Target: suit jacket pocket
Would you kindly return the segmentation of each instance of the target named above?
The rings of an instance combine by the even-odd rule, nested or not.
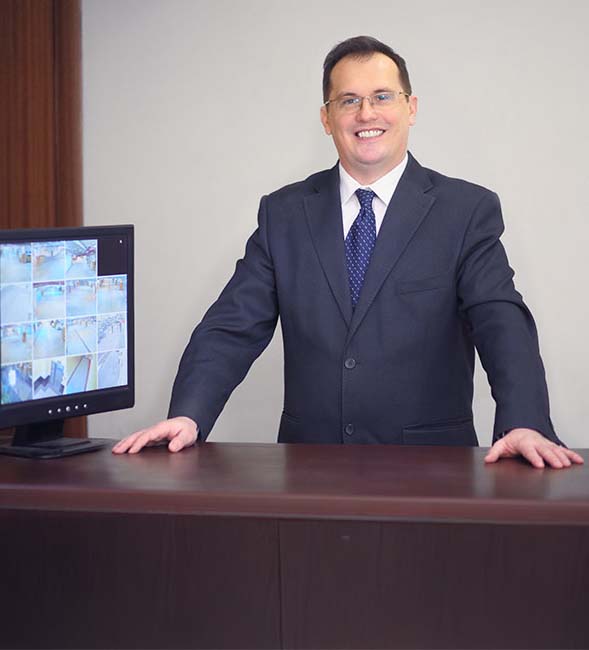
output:
[[[403,294],[437,289],[450,287],[453,281],[453,272],[445,272],[445,273],[420,279],[399,281],[397,286],[398,288],[398,293]]]
[[[410,445],[434,445],[457,446],[478,446],[478,441],[474,427],[473,421],[471,417],[455,420],[419,425],[410,425],[403,428],[403,444]]]

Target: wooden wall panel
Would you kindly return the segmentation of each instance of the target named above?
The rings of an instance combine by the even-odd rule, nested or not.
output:
[[[81,15],[80,0],[0,0],[0,229],[40,227],[75,226],[83,224],[82,185],[81,86]],[[86,418],[67,421],[67,432],[72,435],[86,435]]]
[[[277,526],[274,521],[254,518],[204,517],[120,513],[15,511],[0,508],[0,528],[7,533],[0,536],[1,557],[12,558],[3,569],[0,584],[0,610],[2,617],[0,648],[51,648],[188,649],[280,649],[279,556],[277,550]]]
[[[6,148],[6,173],[2,175],[3,208],[0,222],[3,228],[29,227],[55,225],[55,127],[53,32],[53,3],[48,0],[10,0],[2,4],[3,16],[2,42],[8,51],[2,56],[3,66],[7,66],[7,72],[3,76],[6,80],[6,93],[2,88],[2,94],[7,102],[7,119],[4,123]]]
[[[56,225],[81,225],[83,221],[82,134],[82,89],[81,66],[82,55],[81,32],[81,12],[79,0],[61,0],[54,3],[55,91],[56,120],[55,125],[55,167],[56,171],[55,206]]]

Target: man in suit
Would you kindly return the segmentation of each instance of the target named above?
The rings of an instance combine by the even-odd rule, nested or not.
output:
[[[168,420],[128,436],[114,447],[114,453],[135,453],[145,446],[166,440],[173,453],[207,437],[230,394],[271,339],[279,316],[283,333],[285,361],[285,398],[279,433],[280,442],[364,443],[478,445],[472,418],[474,347],[478,350],[497,404],[493,446],[485,459],[490,463],[504,456],[522,455],[535,466],[568,467],[583,460],[561,444],[550,421],[547,388],[533,319],[512,281],[513,274],[499,239],[503,228],[498,196],[484,188],[425,169],[407,151],[409,130],[416,120],[417,107],[404,60],[389,47],[369,37],[355,37],[333,47],[324,64],[322,123],[340,155],[338,165],[262,198],[258,225],[232,278],[194,332],[182,358],[173,390]]]

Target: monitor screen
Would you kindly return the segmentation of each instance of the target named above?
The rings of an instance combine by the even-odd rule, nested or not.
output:
[[[0,366],[1,374],[0,427],[48,421],[129,407],[134,403],[133,266],[133,226],[103,226],[60,229],[0,231]]]

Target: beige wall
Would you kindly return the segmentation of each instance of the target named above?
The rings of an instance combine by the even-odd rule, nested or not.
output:
[[[586,154],[588,142],[586,65],[589,53],[586,37],[589,9],[587,2],[481,1],[411,2],[355,1],[83,0],[84,191],[86,224],[134,223],[136,227],[136,328],[137,396],[135,409],[90,417],[90,434],[118,437],[164,417],[179,357],[192,329],[228,279],[255,224],[259,196],[334,163],[337,157],[318,120],[322,59],[331,46],[350,35],[371,34],[392,45],[406,58],[421,108],[409,148],[423,165],[488,186],[500,193],[507,227],[504,243],[516,272],[516,283],[536,317],[552,401],[553,420],[562,437],[572,446],[589,447],[588,419],[587,262],[589,243]],[[280,332],[234,394],[211,435],[211,440],[275,441],[282,399],[282,361]],[[479,368],[476,379],[476,422],[482,444],[489,444],[494,408],[485,377]]]

